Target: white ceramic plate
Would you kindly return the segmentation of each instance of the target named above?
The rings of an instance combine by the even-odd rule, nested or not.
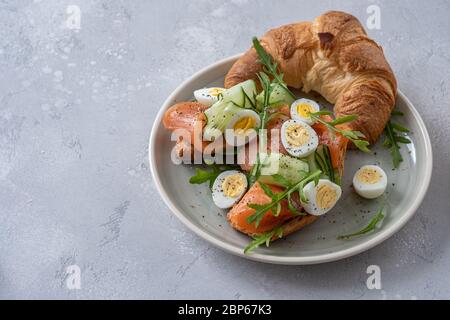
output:
[[[262,246],[246,256],[242,251],[251,239],[232,229],[226,221],[226,212],[214,207],[208,185],[191,185],[188,181],[194,172],[193,166],[173,164],[169,156],[175,142],[170,142],[170,133],[162,126],[162,118],[165,110],[175,103],[192,99],[193,90],[214,85],[222,86],[224,76],[240,55],[237,55],[218,62],[198,72],[178,87],[163,104],[155,120],[150,137],[149,151],[150,165],[155,183],[164,201],[171,210],[187,227],[212,244],[234,254],[258,261],[282,264],[311,264],[332,261],[358,254],[375,246],[388,238],[400,229],[413,215],[424,197],[430,182],[432,167],[432,153],[430,140],[425,126],[419,114],[409,100],[399,91],[397,101],[397,108],[406,114],[398,120],[412,130],[408,137],[412,140],[412,144],[402,146],[401,150],[404,160],[398,170],[393,170],[389,150],[383,147],[380,142],[371,147],[372,153],[367,155],[357,151],[348,151],[343,182],[343,196],[334,209],[309,226],[284,239],[275,242],[268,248]],[[379,200],[364,200],[351,191],[351,179],[357,168],[365,164],[378,164],[388,173],[388,184],[385,207],[387,215],[381,228],[370,234],[349,240],[338,240],[337,236],[358,230],[366,225],[379,206]],[[314,98],[323,106],[331,106],[318,96],[299,94],[299,96],[308,96]]]

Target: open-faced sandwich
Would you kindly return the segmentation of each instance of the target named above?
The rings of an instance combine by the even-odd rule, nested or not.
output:
[[[197,169],[190,183],[210,183],[212,200],[217,207],[228,210],[227,217],[230,225],[255,239],[245,250],[250,251],[259,245],[288,235],[311,223],[334,207],[342,193],[340,184],[344,169],[344,160],[347,147],[355,147],[364,152],[368,152],[368,145],[376,142],[389,120],[396,98],[396,80],[380,46],[368,36],[356,18],[344,12],[328,12],[309,22],[290,24],[271,30],[260,39],[253,38],[253,47],[240,57],[226,75],[223,87],[203,88],[194,92],[195,101],[177,103],[167,110],[164,117],[164,125],[177,138],[173,153],[175,161],[207,165],[209,169]],[[387,176],[379,166],[361,166],[354,177],[353,184],[357,193],[366,198],[379,197],[386,188]],[[317,92],[334,105],[334,112],[322,108],[316,101],[293,94],[292,89]],[[377,223],[383,216],[380,212],[371,223]]]

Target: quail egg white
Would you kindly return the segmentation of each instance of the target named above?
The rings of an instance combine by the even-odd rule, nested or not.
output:
[[[309,113],[314,113],[320,111],[320,106],[315,101],[308,99],[303,98],[295,101],[291,104],[290,112],[291,116],[292,119],[299,120],[311,125],[313,124],[313,120],[309,117]]]
[[[210,88],[205,88],[194,91],[194,96],[198,102],[206,106],[211,106],[216,102],[219,100],[219,95],[223,93],[225,90],[224,88],[214,87]]]
[[[212,191],[212,195],[213,201],[218,208],[224,209],[229,208],[239,201],[247,189],[248,184],[246,176],[242,173],[236,170],[228,170],[218,175],[213,184]]]
[[[288,120],[283,123],[281,130],[281,140],[282,144],[288,153],[292,156],[301,158],[306,157],[316,150],[318,146],[319,142],[318,136],[312,127],[305,123],[299,120]]]
[[[353,185],[356,192],[358,194],[362,197],[368,199],[372,199],[376,198],[380,196],[385,192],[387,185],[387,176],[382,168],[376,165],[365,165],[360,168],[355,174],[353,178]]]
[[[309,182],[303,189],[304,194],[307,198],[307,202],[301,201],[302,205],[306,212],[312,215],[319,216],[324,214],[331,210],[335,205],[341,196],[342,191],[340,186],[326,179],[320,179],[316,186],[314,181]]]
[[[255,111],[241,108],[238,112],[234,114],[232,118],[228,124],[225,131],[225,139],[228,144],[234,146],[240,146],[244,145],[254,139],[257,135],[255,129],[260,126],[260,117]]]

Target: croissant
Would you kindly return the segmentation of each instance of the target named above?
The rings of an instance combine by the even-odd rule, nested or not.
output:
[[[358,119],[349,124],[349,129],[361,131],[371,144],[377,141],[387,122],[395,103],[397,88],[395,76],[384,56],[382,48],[374,41],[368,37],[363,27],[355,17],[344,12],[330,11],[318,17],[312,22],[303,22],[285,25],[267,32],[260,40],[261,44],[279,65],[280,70],[284,73],[284,80],[289,87],[300,88],[306,92],[313,90],[320,94],[328,101],[334,104],[334,112],[337,117],[348,115],[357,115]],[[235,63],[226,75],[224,85],[228,88],[247,79],[256,79],[257,72],[262,70],[256,51],[252,47]]]

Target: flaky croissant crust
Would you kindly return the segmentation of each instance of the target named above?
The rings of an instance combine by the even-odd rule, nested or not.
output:
[[[286,25],[269,31],[259,40],[268,53],[279,63],[280,68],[284,74],[284,79],[289,86],[296,88],[301,88],[306,92],[313,90],[319,93],[329,102],[335,104],[334,111],[336,117],[353,114],[358,115],[358,119],[350,124],[351,129],[361,131],[370,143],[374,143],[382,132],[388,120],[395,103],[397,88],[395,76],[384,56],[382,48],[374,41],[368,37],[360,22],[353,16],[344,12],[330,11],[318,17],[312,22],[303,22]],[[232,66],[225,79],[225,87],[228,88],[247,79],[256,79],[256,73],[262,69],[255,51],[252,47]]]

